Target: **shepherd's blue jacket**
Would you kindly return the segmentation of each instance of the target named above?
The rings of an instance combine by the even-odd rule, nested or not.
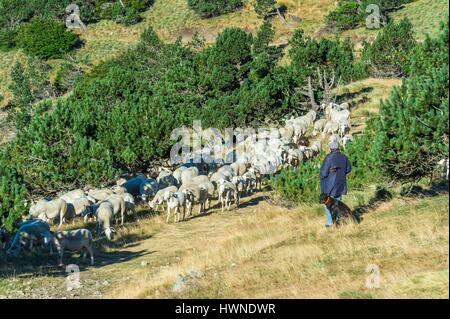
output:
[[[322,164],[320,171],[320,182],[321,192],[328,194],[334,197],[338,197],[341,195],[346,195],[347,192],[346,175],[351,172],[351,165],[347,157],[338,151],[333,151],[327,155]],[[335,167],[337,168],[336,172],[330,172],[331,167]]]

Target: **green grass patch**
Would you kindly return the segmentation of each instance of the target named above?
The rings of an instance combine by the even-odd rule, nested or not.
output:
[[[416,39],[421,40],[425,39],[425,34],[428,34],[433,37],[440,33],[440,23],[444,21],[449,11],[449,0],[436,0],[432,1],[424,0],[418,0],[409,4],[408,4],[402,9],[392,14],[393,20],[398,21],[406,17],[411,21],[414,31]]]

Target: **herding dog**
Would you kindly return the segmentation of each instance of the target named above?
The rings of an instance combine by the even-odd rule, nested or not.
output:
[[[326,205],[332,216],[333,224],[339,226],[348,222],[350,218],[357,223],[361,223],[362,219],[359,213],[352,212],[350,208],[342,202],[332,197],[327,194],[321,194],[320,199],[320,203]]]

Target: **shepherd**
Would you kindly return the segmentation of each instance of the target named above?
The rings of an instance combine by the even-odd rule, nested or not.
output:
[[[320,173],[320,181],[321,193],[329,195],[331,197],[340,201],[342,200],[342,195],[347,195],[347,190],[346,175],[351,172],[351,165],[347,157],[339,151],[339,143],[335,141],[332,141],[328,144],[330,152],[325,158],[321,166]],[[333,221],[331,213],[325,204],[326,220],[325,226],[330,228],[333,224]]]

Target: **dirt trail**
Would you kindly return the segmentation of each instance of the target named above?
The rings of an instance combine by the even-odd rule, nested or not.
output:
[[[88,266],[78,262],[77,254],[65,256],[65,263],[80,264],[80,289],[67,290],[67,274],[64,269],[55,266],[56,256],[37,254],[5,263],[0,259],[0,298],[191,298],[308,297],[349,297],[448,296],[448,252],[448,195],[434,195],[428,198],[395,198],[382,203],[367,215],[361,225],[353,225],[337,230],[326,230],[323,226],[323,208],[319,205],[300,206],[290,209],[270,204],[266,197],[267,193],[262,192],[243,198],[239,209],[221,213],[217,206],[204,215],[179,224],[165,224],[165,214],[152,216],[147,212],[141,212],[145,217],[117,228],[118,236],[111,245],[102,238],[95,240],[96,266]],[[373,292],[364,287],[367,264],[379,264],[383,271],[384,288]],[[353,192],[346,200],[353,208],[360,203],[361,195],[366,195],[364,204],[375,195],[371,192]],[[175,290],[180,279],[181,290]]]
[[[193,251],[202,249],[202,245],[206,241],[212,244],[227,236],[227,226],[240,224],[243,217],[247,217],[269,210],[284,210],[270,205],[265,200],[265,193],[258,193],[242,199],[240,208],[229,211],[221,212],[219,204],[213,201],[213,207],[205,214],[201,216],[196,216],[185,222],[174,224],[172,217],[169,225],[165,223],[165,212],[155,216],[151,216],[147,213],[138,221],[126,223],[123,228],[118,228],[118,235],[113,245],[106,243],[104,239],[97,239],[95,245],[96,266],[89,266],[79,261],[77,253],[72,256],[65,255],[65,264],[73,263],[79,264],[81,289],[67,290],[67,274],[64,269],[55,266],[55,256],[34,256],[33,259],[27,258],[21,262],[11,263],[0,268],[3,277],[8,277],[13,284],[17,280],[17,287],[10,283],[11,287],[6,294],[0,292],[0,298],[99,298],[113,296],[129,297],[120,293],[121,285],[128,285],[132,282],[138,283],[180,262],[185,255]],[[144,267],[147,278],[141,278]],[[197,213],[197,205],[193,213]],[[29,262],[30,266],[23,266]]]
[[[124,284],[130,285],[130,281],[138,284],[142,279],[142,268],[145,267],[146,279],[181,262],[185,255],[201,251],[205,242],[212,245],[229,236],[228,231],[229,227],[241,224],[243,218],[270,210],[283,210],[282,208],[272,206],[264,201],[264,194],[258,193],[252,196],[242,199],[241,208],[222,212],[217,204],[211,209],[204,215],[195,217],[185,222],[174,224],[172,219],[170,224],[165,223],[165,213],[151,219],[158,229],[151,234],[146,235],[152,236],[129,245],[125,245],[122,249],[132,253],[135,257],[121,264],[122,273],[117,273],[117,264],[112,264],[102,267],[93,269],[92,273],[97,276],[113,278],[113,289],[105,292],[107,296],[113,296],[128,297],[120,292],[120,287]],[[199,269],[186,269],[186,271],[197,270]]]

